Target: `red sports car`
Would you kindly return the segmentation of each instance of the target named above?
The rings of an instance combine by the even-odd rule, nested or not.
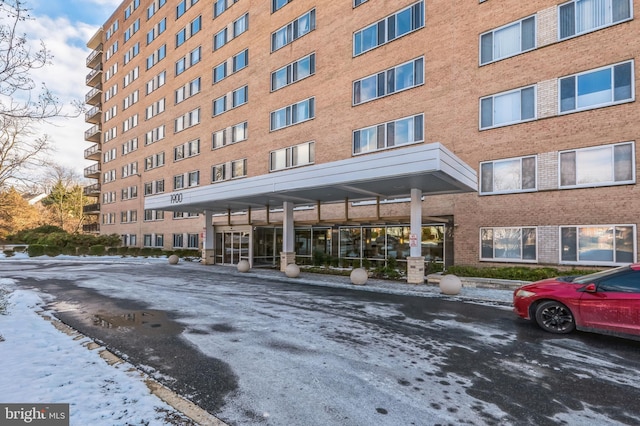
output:
[[[562,334],[571,332],[575,329],[632,338],[640,340],[640,264],[634,264],[583,276],[573,276],[548,279],[523,286],[514,291],[514,310],[521,318],[534,319],[541,328],[549,332]]]

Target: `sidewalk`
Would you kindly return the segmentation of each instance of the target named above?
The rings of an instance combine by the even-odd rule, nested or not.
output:
[[[452,296],[442,294],[438,285],[441,275],[437,274],[429,275],[423,284],[409,284],[404,281],[395,280],[369,279],[365,285],[361,286],[352,284],[348,276],[333,275],[307,272],[303,270],[297,278],[289,278],[281,271],[270,269],[254,268],[246,272],[239,272],[235,266],[225,266],[215,265],[214,268],[225,268],[227,274],[235,276],[245,276],[300,284],[329,287],[409,296],[428,297],[439,297],[460,301],[477,302],[499,306],[512,307],[513,290],[529,282],[478,278],[461,277],[463,287],[458,295]]]

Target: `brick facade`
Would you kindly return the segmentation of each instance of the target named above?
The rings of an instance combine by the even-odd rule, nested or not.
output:
[[[416,0],[368,1],[354,8],[351,1],[292,1],[273,13],[269,0],[228,1],[227,9],[214,19],[211,2],[198,1],[177,19],[175,2],[168,2],[147,20],[147,9],[153,2],[143,0],[126,20],[124,11],[134,3],[125,1],[106,22],[100,34],[102,54],[101,107],[101,153],[117,147],[117,157],[108,163],[101,161],[101,192],[116,192],[116,203],[102,204],[100,215],[115,213],[115,224],[101,224],[101,234],[137,235],[137,245],[142,245],[144,234],[164,234],[164,248],[171,248],[174,233],[202,233],[204,217],[173,219],[170,211],[159,221],[144,221],[144,184],[164,179],[165,192],[173,191],[173,176],[199,171],[199,186],[212,184],[212,166],[246,158],[246,176],[259,176],[269,173],[270,152],[310,141],[315,142],[315,164],[353,158],[352,131],[418,114],[424,114],[424,143],[440,142],[477,171],[481,185],[480,163],[531,156],[536,158],[535,190],[498,194],[426,195],[422,211],[427,223],[432,218],[451,217],[455,264],[482,264],[480,229],[533,227],[537,229],[535,264],[559,264],[561,226],[629,225],[635,232],[638,222],[637,149],[633,148],[634,181],[623,184],[596,185],[559,189],[559,152],[635,141],[640,130],[636,99],[572,113],[559,112],[560,78],[635,59],[639,25],[635,17],[564,40],[558,40],[558,2],[547,0],[524,2],[517,0],[474,2],[426,1],[425,26],[354,57],[354,33],[413,4]],[[409,223],[408,203],[355,207],[348,202],[318,206],[296,213],[297,224]],[[353,105],[353,82],[418,58],[424,58],[424,84],[358,105]],[[535,87],[536,109],[534,119],[481,130],[480,99],[529,86]],[[531,16],[535,16],[535,48],[480,66],[480,36]],[[270,131],[270,112],[309,98],[315,99],[315,118],[275,131]],[[315,74],[272,93],[270,73],[314,52]],[[271,34],[312,10],[315,10],[315,29],[280,49],[271,52]],[[218,225],[280,222],[280,214],[258,209],[243,214],[213,218]],[[212,134],[247,121],[248,137],[243,141],[212,150]],[[248,89],[248,103],[213,117],[213,101],[246,85]],[[233,57],[248,48],[248,66],[214,84],[212,74],[214,67],[226,61],[232,66]],[[225,28],[233,34],[234,22],[248,12],[248,30],[214,50],[213,37]],[[174,162],[174,147],[200,139],[199,154]],[[200,92],[176,105],[174,91],[200,77]],[[200,61],[176,76],[175,62],[201,47]],[[199,108],[199,123],[175,133],[174,120]],[[201,16],[202,28],[176,48],[176,34]],[[164,151],[165,165],[145,171],[145,158]],[[145,146],[145,135],[164,124],[165,138]],[[147,45],[147,33],[166,17],[166,30]],[[166,44],[166,57],[147,70],[147,58]],[[166,84],[147,94],[147,83],[166,70]],[[146,120],[146,108],[164,99],[164,111]],[[121,190],[130,186],[138,186],[138,197],[122,202]],[[137,210],[137,222],[121,223],[121,211]],[[137,137],[138,149],[123,155],[122,144]],[[124,65],[124,54],[139,42],[139,54]],[[137,172],[122,178],[122,166],[137,162]],[[138,18],[140,29],[126,42],[123,36]],[[124,100],[137,90],[139,100],[123,111]],[[138,77],[124,88],[124,78],[138,66]],[[116,180],[105,183],[104,172],[116,169]],[[125,131],[124,122],[136,116],[138,124]],[[633,61],[633,91],[639,74]],[[115,84],[118,91],[107,100],[105,95]],[[107,35],[117,20],[119,26],[107,40]],[[105,112],[115,108],[115,115],[106,120]],[[105,53],[118,41],[117,53]],[[104,136],[114,127],[117,135]],[[517,263],[519,259],[493,259]]]

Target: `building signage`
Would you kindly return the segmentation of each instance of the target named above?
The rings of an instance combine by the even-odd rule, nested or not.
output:
[[[173,204],[178,204],[182,203],[183,199],[182,193],[177,193],[175,194],[171,194],[170,197],[170,203]]]

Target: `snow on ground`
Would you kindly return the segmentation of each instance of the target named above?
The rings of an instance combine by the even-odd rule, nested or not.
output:
[[[110,366],[100,356],[97,350],[90,350],[85,346],[92,341],[87,338],[76,339],[57,330],[52,323],[44,320],[37,312],[42,310],[43,301],[36,292],[14,289],[12,280],[0,278],[0,356],[3,372],[0,376],[0,400],[4,403],[70,403],[70,425],[159,425],[172,424],[168,419],[182,417],[176,411],[151,393],[144,383],[141,374],[127,363]]]

